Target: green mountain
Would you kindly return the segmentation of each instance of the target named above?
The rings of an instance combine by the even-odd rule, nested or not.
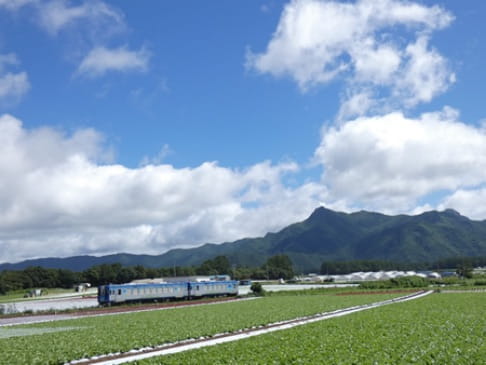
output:
[[[313,212],[310,217],[301,222],[293,224],[275,233],[269,233],[259,238],[248,238],[220,244],[209,244],[189,249],[175,249],[158,256],[121,254],[100,257],[82,256],[61,259],[53,258],[26,261],[16,264],[1,264],[0,269],[20,269],[30,266],[39,266],[82,270],[96,264],[120,262],[124,265],[135,265],[139,264],[150,267],[164,267],[198,265],[204,261],[219,255],[226,255],[231,263],[236,265],[259,266],[274,254],[288,254],[298,271],[318,271],[323,261],[344,260],[383,260],[399,262],[430,262],[451,257],[469,257],[486,256],[486,221],[473,221],[453,210],[447,210],[442,212],[432,211],[414,216],[403,215],[391,216],[363,211],[347,214],[320,207]]]

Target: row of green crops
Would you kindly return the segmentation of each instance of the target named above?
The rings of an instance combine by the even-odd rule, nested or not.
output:
[[[271,297],[247,301],[166,310],[95,317],[33,325],[18,326],[0,329],[4,332],[0,344],[0,364],[32,364],[63,363],[75,359],[116,352],[123,352],[131,349],[157,345],[184,339],[210,335],[240,329],[351,306],[383,300],[398,296],[397,294],[384,294],[380,295],[362,295],[344,296],[328,295],[282,296]],[[17,336],[19,328],[50,328],[46,333],[28,336]],[[16,337],[8,337],[8,331],[15,333]],[[62,328],[63,332],[53,332],[56,327]],[[65,330],[67,326],[75,329]]]
[[[399,303],[345,316],[235,342],[137,362],[144,365],[155,364],[442,364],[486,364],[486,293],[481,293],[467,294],[435,294],[409,302]]]

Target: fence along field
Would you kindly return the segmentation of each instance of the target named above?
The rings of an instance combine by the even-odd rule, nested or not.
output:
[[[244,340],[177,354],[135,362],[141,365],[166,364],[357,364],[486,364],[486,293],[462,293],[460,294],[434,294],[410,302],[400,303],[325,321]]]
[[[55,364],[64,363],[76,359],[117,352],[125,352],[132,349],[158,345],[176,341],[246,328],[298,317],[387,299],[399,296],[402,294],[391,294],[340,296],[331,293],[322,295],[297,295],[273,296],[255,300],[189,308],[182,308],[159,311],[114,315],[54,322],[27,326],[17,326],[1,328],[2,336],[0,343],[0,364]],[[33,329],[32,335],[18,336],[20,329]],[[40,333],[41,328],[46,328],[46,333]],[[61,332],[55,332],[54,328],[59,328]],[[9,337],[10,332],[13,336]]]

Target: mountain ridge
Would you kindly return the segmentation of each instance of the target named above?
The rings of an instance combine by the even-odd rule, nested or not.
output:
[[[77,271],[82,271],[94,265],[118,262],[125,266],[142,265],[149,267],[165,267],[199,265],[204,261],[219,255],[225,255],[233,265],[256,266],[263,264],[268,257],[278,254],[288,254],[298,271],[318,271],[323,261],[382,260],[401,262],[429,262],[451,257],[468,256],[486,256],[486,221],[478,221],[472,220],[451,209],[443,211],[430,211],[415,215],[397,215],[391,216],[375,212],[361,211],[350,213],[337,212],[320,206],[304,221],[291,224],[277,232],[270,232],[262,237],[246,238],[220,244],[208,243],[192,248],[180,248],[171,250],[160,255],[139,255],[123,253],[104,256],[76,256],[65,258],[46,258],[23,261],[18,263],[0,263],[0,270],[11,269],[22,269],[28,266],[42,266],[48,268],[67,268]]]

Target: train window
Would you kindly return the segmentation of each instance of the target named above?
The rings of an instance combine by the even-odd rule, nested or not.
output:
[[[120,289],[118,289],[118,295],[121,295],[122,294],[122,290]]]
[[[199,290],[199,285],[197,285],[196,288],[196,290]]]

